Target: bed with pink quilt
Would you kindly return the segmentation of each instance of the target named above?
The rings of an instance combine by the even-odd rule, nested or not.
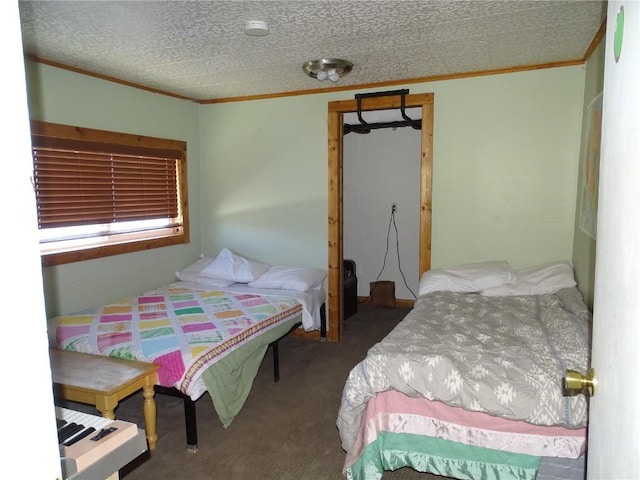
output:
[[[576,287],[571,266],[565,261],[513,272],[506,262],[487,262],[431,271],[421,279],[419,296],[411,312],[351,370],[344,388],[337,424],[346,458],[343,472],[347,478],[355,480],[381,479],[385,471],[408,467],[416,470],[458,479],[569,479],[583,479],[586,447],[587,401],[585,395],[564,391],[563,379],[567,369],[587,372],[589,364],[590,313]]]
[[[184,398],[188,450],[197,451],[197,432],[195,422],[195,402],[208,391],[223,427],[229,426],[244,404],[268,347],[273,347],[275,376],[278,381],[277,342],[294,328],[317,329],[324,325],[319,309],[324,301],[324,289],[317,281],[308,289],[276,289],[270,279],[282,278],[283,267],[270,269],[279,276],[268,273],[266,268],[255,276],[253,284],[189,275],[195,269],[197,274],[214,260],[206,257],[176,275],[186,280],[163,286],[144,294],[76,313],[58,316],[48,321],[51,347],[72,351],[151,362],[160,366],[156,391],[175,395]],[[299,277],[300,268],[288,267],[286,279],[290,279],[292,268]],[[322,271],[317,278],[324,280]],[[258,277],[265,278],[261,284]]]

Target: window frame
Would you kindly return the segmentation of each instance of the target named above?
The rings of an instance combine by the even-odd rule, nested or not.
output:
[[[113,144],[119,147],[130,147],[174,150],[182,153],[181,157],[178,162],[177,180],[178,184],[178,199],[182,220],[182,227],[176,232],[153,238],[136,239],[96,246],[83,247],[73,250],[57,252],[40,252],[43,266],[52,266],[141,251],[168,246],[189,243],[188,179],[187,174],[187,145],[184,141],[87,128],[32,120],[31,125],[32,142],[35,144],[36,137],[58,138],[73,141],[87,141]]]

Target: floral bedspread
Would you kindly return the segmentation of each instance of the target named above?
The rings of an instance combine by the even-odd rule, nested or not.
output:
[[[590,330],[590,315],[576,288],[563,290],[553,295],[498,297],[486,297],[476,294],[436,292],[420,296],[411,312],[387,337],[370,349],[365,359],[352,369],[345,384],[337,424],[345,451],[350,452],[361,423],[367,401],[378,393],[393,389],[410,396],[439,400],[449,405],[540,425],[559,425],[571,428],[585,427],[587,420],[587,403],[584,395],[563,396],[563,378],[567,368],[586,372],[589,364]]]

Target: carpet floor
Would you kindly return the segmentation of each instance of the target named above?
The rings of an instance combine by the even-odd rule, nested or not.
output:
[[[338,343],[322,342],[291,336],[280,341],[280,382],[274,383],[271,349],[267,353],[246,403],[239,414],[227,429],[222,427],[209,396],[206,392],[197,402],[198,452],[187,452],[182,399],[156,394],[158,442],[156,449],[143,455],[120,471],[120,478],[126,480],[161,479],[288,480],[341,480],[345,453],[341,447],[336,421],[344,383],[352,367],[364,357],[368,349],[382,338],[408,313],[407,309],[387,309],[361,304],[358,313],[347,320],[343,340]],[[117,418],[143,426],[141,394],[136,394],[120,403],[116,411]],[[384,473],[384,480],[434,480],[442,477],[417,472],[409,468]],[[94,413],[90,408],[73,404],[72,408]]]

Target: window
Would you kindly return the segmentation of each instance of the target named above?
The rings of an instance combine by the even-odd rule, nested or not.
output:
[[[36,197],[41,252],[44,266],[49,266],[189,242],[187,199],[186,142],[41,122],[31,121],[34,170],[33,180]]]

